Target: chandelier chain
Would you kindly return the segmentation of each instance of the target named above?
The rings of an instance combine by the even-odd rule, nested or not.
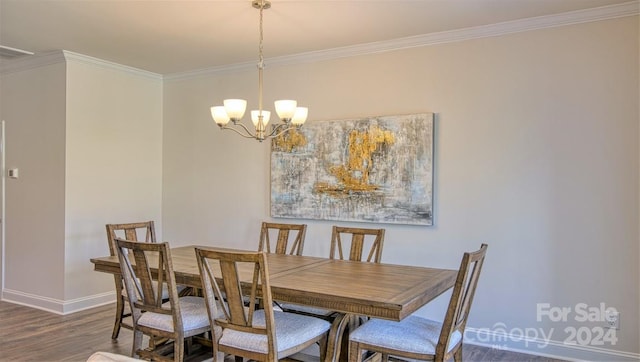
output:
[[[258,102],[259,110],[259,118],[262,118],[263,102],[263,71],[264,67],[263,46],[263,12],[265,5],[264,0],[261,0],[259,8],[259,60],[258,64],[259,80],[259,98]]]
[[[264,68],[263,47],[263,38],[264,40],[263,31],[263,15],[264,3],[262,3],[259,10],[259,64],[259,68]]]

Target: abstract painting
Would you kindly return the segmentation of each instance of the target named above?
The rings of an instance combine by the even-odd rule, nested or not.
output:
[[[308,122],[302,128],[287,132],[273,139],[271,145],[271,217],[424,225],[433,225],[433,142],[434,118],[433,113],[418,114],[368,117],[360,119]]]

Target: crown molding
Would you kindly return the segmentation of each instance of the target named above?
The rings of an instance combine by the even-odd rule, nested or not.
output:
[[[65,62],[65,58],[62,51],[54,51],[31,56],[25,56],[10,60],[3,60],[0,64],[0,74],[8,74],[32,69]]]
[[[115,70],[150,79],[162,81],[163,77],[161,74],[156,73],[120,64],[85,55],[64,50],[62,51],[67,61],[74,61],[98,66],[103,68]]]
[[[265,59],[269,65],[288,65],[324,61],[406,49],[490,37],[535,30],[638,15],[640,11],[640,0],[635,0],[629,2],[607,6],[523,19],[467,28],[426,34],[377,42],[303,53]],[[164,75],[164,80],[178,80],[187,79],[210,75],[230,73],[246,70],[255,67],[255,62],[247,62]]]
[[[59,63],[78,62],[94,65],[104,68],[115,70],[150,79],[162,81],[163,77],[159,74],[127,66],[85,55],[65,50],[54,51],[16,59],[12,60],[4,61],[0,64],[0,74],[6,74],[18,72]]]

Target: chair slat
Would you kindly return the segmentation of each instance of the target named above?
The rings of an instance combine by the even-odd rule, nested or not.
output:
[[[307,225],[305,224],[296,224],[274,223],[263,222],[261,228],[260,238],[258,250],[270,253],[274,253],[296,255],[302,255]],[[271,235],[275,236],[276,245],[272,247],[271,242]]]
[[[384,239],[385,229],[350,228],[346,227],[333,226],[330,253],[330,258],[344,260],[347,253],[343,250],[343,246],[349,248],[348,252],[349,260],[356,261],[363,261],[380,263],[381,259]],[[366,259],[363,259],[365,245],[370,244]],[[343,240],[343,236],[351,235],[350,241]]]

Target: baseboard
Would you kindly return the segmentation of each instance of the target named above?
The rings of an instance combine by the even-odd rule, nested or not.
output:
[[[464,337],[464,343],[499,349],[565,360],[572,361],[607,361],[636,362],[640,361],[640,354],[587,345],[570,344],[559,341],[528,337],[524,334],[508,334],[501,330],[495,331],[466,327]]]
[[[26,306],[38,309],[57,314],[64,315],[73,313],[103,305],[115,302],[116,298],[114,291],[65,301],[53,298],[46,297],[9,289],[3,289],[0,300],[12,303]]]

